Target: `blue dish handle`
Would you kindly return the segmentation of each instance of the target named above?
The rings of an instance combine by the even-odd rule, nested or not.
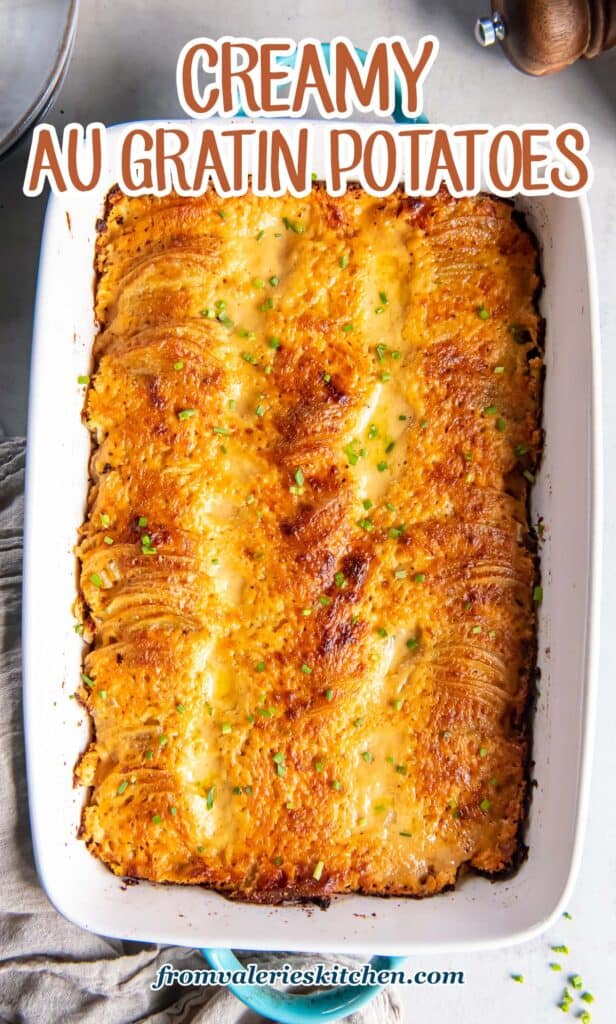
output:
[[[229,983],[227,987],[249,1008],[265,1017],[282,1024],[306,1024],[335,1021],[347,1016],[365,1005],[383,986],[379,984],[356,986],[347,985],[304,995],[289,994],[269,986]],[[221,949],[201,949],[201,954],[215,970],[238,971],[243,967],[231,950]],[[399,79],[395,78],[393,119],[398,123],[425,124],[429,121],[423,113],[413,118],[404,114],[402,107],[402,92]],[[404,963],[405,957],[374,956],[369,963],[376,970],[394,970]],[[278,59],[277,63],[283,66],[294,67],[296,59],[296,52]],[[330,43],[321,43],[326,62],[330,61]],[[367,60],[367,51],[354,47],[362,63]],[[238,116],[245,116],[241,109]]]
[[[397,76],[394,82],[394,109],[392,115],[393,119],[398,123],[415,124],[427,124],[428,120],[425,114],[421,113],[416,117],[410,117],[404,114],[402,106],[402,92],[399,79]],[[276,63],[283,67],[294,67],[296,62],[297,51],[285,56],[281,56],[277,58]],[[328,67],[329,68],[331,47],[329,43],[320,43],[321,47]],[[367,56],[367,51],[355,46],[354,48],[361,62],[365,63]],[[246,116],[244,111],[240,109],[237,116]]]
[[[227,987],[249,1008],[267,1019],[283,1024],[315,1024],[339,1020],[364,1006],[383,986],[375,983],[362,986],[347,985],[304,995],[290,994],[269,986],[229,983]],[[201,949],[201,953],[214,970],[234,971],[243,970],[242,965],[231,950],[219,949]],[[405,957],[374,956],[369,963],[376,970],[394,970],[404,963]]]

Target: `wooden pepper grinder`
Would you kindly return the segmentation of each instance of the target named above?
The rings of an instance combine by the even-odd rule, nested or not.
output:
[[[616,44],[616,0],[492,0],[492,16],[478,19],[475,28],[475,37],[481,46],[489,46],[499,41],[509,60],[524,73],[537,76],[550,74],[563,69],[581,57],[592,58]]]

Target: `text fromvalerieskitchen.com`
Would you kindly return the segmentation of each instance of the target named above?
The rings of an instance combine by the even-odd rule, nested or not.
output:
[[[197,986],[244,985],[264,986],[278,984],[305,987],[337,985],[362,986],[376,984],[380,985],[397,984],[405,985],[416,984],[436,985],[441,984],[464,985],[464,973],[460,971],[425,971],[379,970],[368,963],[354,967],[336,963],[320,963],[301,969],[284,962],[279,968],[264,968],[253,962],[236,970],[220,970],[210,969],[196,970],[186,969],[178,970],[169,963],[164,964],[158,969],[155,980],[150,984],[153,991],[165,987],[179,985],[183,987]]]

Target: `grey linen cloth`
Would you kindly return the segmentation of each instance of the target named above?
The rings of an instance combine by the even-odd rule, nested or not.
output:
[[[22,721],[20,644],[21,580],[25,442],[18,439],[0,441],[0,750],[0,937],[0,1020],[14,1024],[54,1024],[59,1021],[92,1024],[127,1024],[143,1020],[155,1024],[234,1024],[256,1019],[224,988],[165,988],[153,992],[150,987],[160,965],[168,963],[179,969],[203,969],[206,965],[197,951],[180,947],[145,946],[93,935],[68,922],[51,906],[38,882],[33,858],[28,816]],[[392,989],[379,993],[363,1011],[347,1019],[358,1024],[393,1024],[400,1019],[400,1008]],[[246,953],[244,962],[256,960],[264,966],[278,966],[290,958],[286,954],[257,956]],[[319,956],[293,957],[294,967],[307,966],[332,959]],[[338,962],[351,964],[347,957],[336,957]]]

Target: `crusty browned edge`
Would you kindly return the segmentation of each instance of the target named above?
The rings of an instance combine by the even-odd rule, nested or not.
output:
[[[503,881],[513,877],[527,858],[529,849],[527,839],[528,818],[534,782],[532,777],[533,763],[532,739],[539,676],[537,623],[535,618],[535,627],[529,659],[533,667],[529,674],[526,700],[521,723],[521,738],[524,748],[523,809],[519,819],[515,848],[509,862],[499,871],[489,872],[464,863],[459,866],[454,882],[445,885],[435,893],[379,892],[356,889],[353,894],[384,899],[403,898],[409,900],[421,900],[453,890],[464,875],[473,874],[495,881]],[[527,359],[541,359],[537,400],[537,428],[541,434],[537,458],[530,468],[535,474],[541,463],[545,433],[543,429],[543,396],[545,377],[545,320],[540,314],[539,303],[544,284],[540,258],[540,245],[536,235],[529,226],[525,214],[513,208],[512,216],[519,228],[529,236],[535,253],[535,270],[538,277],[538,284],[533,297],[533,305],[538,318],[537,345],[527,353]],[[249,903],[255,905],[312,905],[324,910],[329,907],[332,897],[350,895],[333,893],[331,897],[291,887],[251,893],[233,891],[214,886],[200,886],[217,893],[232,902]],[[528,548],[533,557],[534,575],[533,586],[539,585],[541,576],[537,534],[532,523],[530,503],[532,488],[527,491],[526,518],[528,526],[527,541]],[[116,183],[109,190],[105,198],[103,217],[96,221],[96,239],[107,229],[107,219],[114,204],[122,194]],[[90,794],[89,790],[81,812],[77,836],[82,839],[84,834],[84,817]],[[89,610],[80,587],[78,598],[87,618]],[[124,885],[133,885],[143,879],[133,877],[122,878]],[[95,280],[94,299],[97,293],[100,274],[95,260]],[[498,202],[514,207],[514,199],[497,197]],[[314,181],[312,187],[319,190],[325,187],[324,182]],[[94,440],[90,438],[90,463],[94,450]],[[361,188],[360,183],[349,183],[349,189]],[[156,885],[170,885],[179,883],[149,882]],[[489,193],[480,193],[482,197],[494,199]],[[418,196],[414,201],[419,205],[424,201]],[[89,472],[89,490],[92,484],[92,478]],[[92,733],[93,729],[92,719],[88,716]]]

